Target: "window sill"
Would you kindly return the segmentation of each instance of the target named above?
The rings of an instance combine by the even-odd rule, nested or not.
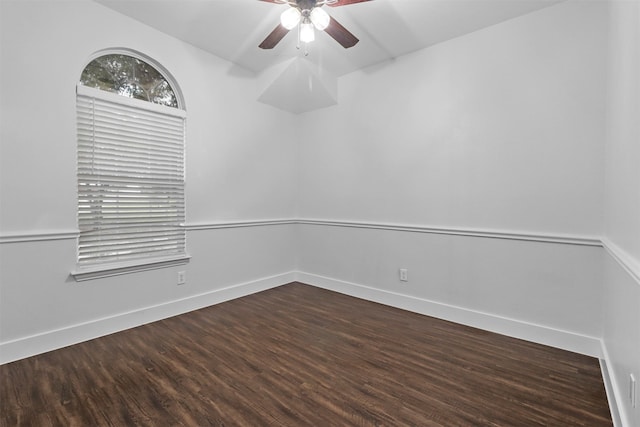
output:
[[[96,265],[88,267],[81,267],[71,272],[71,274],[77,282],[90,280],[114,276],[175,266],[187,264],[191,257],[186,254],[172,257],[160,258],[146,260],[142,260],[134,262],[109,264],[101,265]]]

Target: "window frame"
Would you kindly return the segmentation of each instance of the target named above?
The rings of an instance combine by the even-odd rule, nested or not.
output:
[[[174,80],[167,76],[166,70],[150,59],[138,53],[120,50],[100,51],[90,59],[87,64],[101,56],[109,54],[119,54],[131,56],[145,62],[156,69],[167,80],[175,94],[178,102],[178,108],[161,105],[146,101],[128,97],[82,85],[78,80],[76,87],[76,112],[79,113],[81,97],[105,101],[128,108],[132,108],[178,117],[183,120],[182,155],[183,168],[182,183],[183,208],[186,221],[186,112],[181,94]],[[141,257],[128,260],[117,260],[112,262],[83,264],[79,262],[80,246],[80,228],[76,244],[76,268],[70,273],[77,281],[81,281],[113,276],[185,264],[189,262],[191,256],[187,253],[186,242],[186,229],[184,224],[179,224],[184,233],[184,249],[183,253],[160,256]],[[78,185],[80,181],[76,172],[76,203],[80,201]],[[76,132],[76,153],[79,154],[80,133]],[[76,208],[76,214],[79,215],[79,206],[77,203]],[[78,215],[77,221],[78,227],[80,224]],[[76,160],[76,168],[80,164]]]

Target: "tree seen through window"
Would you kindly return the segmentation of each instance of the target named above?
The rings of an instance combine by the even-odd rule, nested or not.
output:
[[[122,54],[108,54],[95,59],[86,66],[81,76],[80,84],[90,87],[118,94],[126,97],[133,98],[171,107],[178,108],[177,98],[169,83],[157,70],[145,62],[137,58]]]

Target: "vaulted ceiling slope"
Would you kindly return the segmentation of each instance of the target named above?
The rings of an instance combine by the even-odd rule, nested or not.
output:
[[[277,69],[291,77],[294,70],[299,71],[299,81],[307,81],[311,71],[322,75],[328,88],[324,88],[319,95],[302,91],[293,101],[288,94],[281,99],[273,95],[282,79],[274,78],[275,86],[264,84],[258,99],[282,109],[298,113],[330,105],[333,97],[327,96],[337,77],[516,17],[557,3],[562,0],[375,0],[329,9],[331,15],[361,40],[356,46],[346,50],[326,34],[318,34],[309,47],[309,54],[303,60],[310,65],[291,67],[291,62],[302,60],[304,53],[296,48],[297,38],[293,30],[272,50],[258,49],[260,43],[279,21],[279,16],[288,6],[253,0],[94,0],[101,4],[258,74]]]

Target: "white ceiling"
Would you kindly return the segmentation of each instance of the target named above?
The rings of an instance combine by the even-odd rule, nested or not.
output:
[[[557,3],[563,0],[372,0],[372,1],[325,9],[334,18],[361,40],[357,45],[346,50],[326,34],[316,34],[316,40],[309,45],[309,55],[303,60],[314,67],[295,67],[301,70],[319,70],[330,79],[394,58]],[[273,50],[262,50],[257,46],[279,24],[279,14],[289,6],[254,0],[94,0],[101,4],[258,74],[269,69],[281,69],[291,75],[291,61],[302,62],[303,53],[296,48],[297,32],[292,30]],[[273,96],[274,89],[267,88],[259,100],[283,109],[297,113],[310,110],[309,106],[318,100],[318,93],[298,93],[296,100]],[[321,92],[324,99],[317,108],[330,104],[329,89]],[[327,80],[328,87],[335,84]],[[302,75],[300,82],[308,77]]]
[[[372,1],[325,9],[361,41],[355,46],[346,50],[326,34],[316,34],[316,41],[311,44],[308,59],[334,75],[338,76],[501,22],[554,4],[560,0],[372,0]],[[289,6],[253,0],[95,0],[100,3],[159,30],[250,70],[257,72],[302,54],[296,48],[296,31],[291,31],[274,50],[259,50],[258,45],[279,23],[279,14]]]

